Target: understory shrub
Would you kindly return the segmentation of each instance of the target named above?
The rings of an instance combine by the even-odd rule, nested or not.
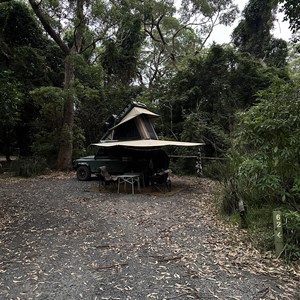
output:
[[[28,177],[36,176],[38,175],[45,174],[50,171],[49,170],[46,159],[41,157],[32,157],[28,158],[21,158],[13,162],[11,166],[11,170],[14,172],[15,176]]]
[[[226,179],[227,168],[226,164],[227,164],[226,160],[216,158],[211,160],[203,159],[203,176],[211,179],[220,181],[224,180],[225,177]]]
[[[186,158],[182,157],[184,158],[179,158],[175,160],[171,160],[170,163],[170,169],[171,169],[173,173],[180,175],[196,175],[197,172],[196,167],[196,158]]]
[[[238,206],[239,201],[243,201],[250,211],[256,211],[263,210],[266,205],[272,209],[279,208],[292,211],[287,214],[285,257],[289,259],[300,259],[299,243],[300,179],[300,100],[297,85],[276,82],[270,89],[258,93],[259,102],[247,111],[238,115],[239,122],[234,132],[232,146],[229,152],[229,163],[227,167],[227,175],[223,179],[224,186],[223,211],[227,213],[233,213]],[[266,241],[272,232],[272,223],[266,225]],[[260,225],[266,217],[263,213],[256,222]],[[249,213],[247,218],[251,221],[251,214]]]
[[[299,260],[300,262],[300,213],[293,211],[288,211],[283,214],[285,221],[283,225],[284,235],[285,244],[284,255],[287,260],[291,261],[295,260]]]

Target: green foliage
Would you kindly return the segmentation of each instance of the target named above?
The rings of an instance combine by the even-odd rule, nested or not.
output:
[[[39,157],[46,157],[49,165],[52,166],[57,156],[59,149],[59,145],[61,137],[61,134],[64,134],[64,139],[73,141],[74,152],[77,156],[81,152],[84,147],[85,138],[82,129],[74,124],[73,133],[67,128],[64,132],[61,127],[62,122],[65,93],[61,88],[49,87],[42,87],[31,92],[31,95],[34,102],[35,109],[39,111],[38,117],[36,119],[33,123],[34,133],[34,137],[32,145],[33,154]]]
[[[197,175],[197,167],[196,169],[197,161],[197,149],[193,147],[195,149],[176,149],[173,153],[171,150],[167,152],[172,155],[178,156],[171,159],[170,164],[170,168],[174,174],[181,175]]]
[[[277,39],[272,37],[270,40],[268,48],[267,46],[265,52],[267,53],[265,61],[269,66],[273,66],[277,68],[285,67],[287,65],[286,61],[288,56],[288,46],[286,41],[282,39]]]
[[[59,47],[53,42],[53,41],[49,40],[45,43],[47,44],[42,48],[45,59],[46,66],[46,70],[47,76],[46,78],[53,86],[60,87],[62,86],[64,79],[64,58],[63,53]],[[42,84],[45,85],[45,83]]]
[[[45,174],[50,171],[49,170],[46,158],[42,157],[34,157],[30,158],[21,158],[13,162],[11,166],[11,170],[14,172],[15,176],[26,177],[31,177],[43,174]]]
[[[256,208],[249,208],[249,211],[247,213],[247,219],[249,226],[249,233],[255,244],[264,251],[274,251],[274,242],[273,219],[273,211],[275,207],[272,205],[263,205],[262,207]]]
[[[210,178],[214,180],[222,181],[226,176],[227,170],[227,166],[226,159],[222,160],[224,159],[217,160],[219,159],[212,160],[202,159],[203,165],[203,176],[206,177]]]
[[[0,1],[0,21],[1,35],[0,42],[2,38],[10,49],[12,47],[27,46],[36,47],[41,44],[42,40],[42,32],[32,14],[28,8],[26,4],[20,1]]]
[[[284,215],[285,221],[283,225],[284,233],[284,239],[286,244],[284,254],[285,258],[290,261],[295,260],[296,260],[300,261],[300,213],[298,212],[292,211],[288,211],[284,213]]]
[[[22,82],[25,89],[27,91],[34,88],[39,86],[44,85],[50,84],[50,81],[48,77],[47,63],[44,56],[44,52],[41,50],[26,46],[22,47],[15,48],[14,55],[14,59],[12,62],[11,67],[16,75],[19,81]]]
[[[0,25],[1,29],[0,42],[0,73],[9,71],[11,79],[5,86],[10,89],[9,93],[12,95],[16,90],[13,86],[17,82],[17,92],[22,95],[22,101],[19,101],[16,113],[16,119],[14,113],[10,113],[10,117],[15,119],[15,125],[11,126],[6,119],[0,118],[10,126],[9,133],[1,131],[2,140],[8,145],[20,148],[21,155],[31,155],[30,149],[33,135],[31,123],[36,117],[37,110],[33,106],[29,91],[41,86],[50,85],[61,86],[63,81],[61,74],[61,54],[53,44],[47,39],[28,6],[23,2],[11,0],[12,1],[1,1],[0,6]],[[6,102],[8,106],[10,97],[3,97],[2,100]],[[14,103],[18,102],[19,96],[12,96]],[[4,91],[6,88],[0,89]]]
[[[242,52],[248,52],[256,57],[261,59],[265,57],[265,50],[268,46],[271,38],[271,34],[270,32],[272,28],[274,19],[274,9],[276,6],[278,1],[270,0],[262,1],[250,0],[243,12],[244,17],[236,28],[233,33],[233,38],[235,45],[239,47]]]
[[[299,82],[300,70],[300,45],[296,44],[291,44],[289,48],[288,64],[289,68],[289,74],[292,80],[297,81]]]
[[[99,90],[79,85],[77,87],[77,94],[78,100],[76,112],[76,122],[83,130],[85,138],[86,146],[97,141],[101,139],[101,130],[103,125],[103,121],[112,113],[109,111],[110,105],[108,107],[103,94]]]
[[[297,0],[279,0],[279,2],[283,3],[283,8],[282,10],[285,14],[285,20],[289,20],[290,24],[290,28],[291,28],[293,33],[297,33],[297,32],[300,28],[300,2]]]
[[[95,90],[100,90],[99,93],[101,93],[101,89],[103,88],[104,70],[100,64],[90,64],[82,55],[78,55],[76,58],[76,69],[77,85],[87,87]]]
[[[205,123],[203,122],[203,118],[201,118],[201,113],[197,112],[193,112],[185,116],[185,121],[183,125],[182,139],[186,141],[201,141],[205,130]]]
[[[254,56],[270,66],[281,67],[286,65],[287,49],[287,45],[286,41],[272,37],[271,32],[275,18],[276,8],[278,4],[278,0],[268,0],[264,1],[250,0],[243,12],[243,18],[233,32],[232,36],[234,43],[239,49],[240,51]]]
[[[285,216],[286,220],[284,229],[285,243],[285,256],[288,260],[299,259],[299,238],[300,184],[299,173],[300,161],[299,157],[300,149],[300,103],[298,95],[298,88],[292,83],[287,84],[277,79],[269,89],[258,92],[259,102],[248,110],[238,115],[239,123],[236,128],[227,171],[227,177],[224,181],[224,197],[223,204],[224,210],[228,213],[234,212],[240,199],[248,206],[248,217],[253,236],[258,240],[267,241],[268,246],[266,250],[273,250],[273,238],[271,216],[272,211],[279,208],[291,210]]]
[[[2,152],[6,155],[6,159],[9,160],[11,152],[10,149],[14,144],[15,147],[15,131],[18,123],[20,119],[20,115],[21,107],[23,99],[23,95],[21,91],[20,84],[10,71],[0,71],[0,89],[1,93],[0,100],[0,152]]]
[[[236,149],[243,158],[238,168],[237,173],[240,182],[244,186],[252,193],[256,194],[256,201],[296,201],[299,205],[299,170],[300,162],[299,158],[300,144],[300,121],[299,117],[300,107],[300,102],[298,98],[298,89],[292,85],[276,83],[270,89],[259,93],[260,103],[254,106],[246,112],[239,115],[240,121],[235,137],[233,148]]]
[[[22,94],[20,90],[20,84],[13,76],[12,72],[8,71],[0,71],[0,88],[1,92],[0,103],[0,127],[5,127],[3,126],[11,127],[15,126],[20,116],[20,106],[22,99]]]
[[[186,21],[196,16],[202,21],[202,28],[198,31],[207,32],[209,31],[208,27],[212,24],[207,20],[218,20],[217,24],[218,23],[222,24],[226,26],[232,24],[236,17],[238,10],[237,6],[232,3],[232,1],[226,1],[218,0],[220,1],[208,0],[183,0],[181,3],[181,14],[182,14],[181,18]]]
[[[106,42],[105,52],[103,54],[102,59],[102,63],[107,75],[107,83],[121,83],[127,85],[133,81],[136,76],[137,70],[137,61],[142,42],[143,42],[144,36],[141,32],[141,22],[140,17],[127,13],[123,16],[124,20],[120,22],[120,27],[116,35],[116,40],[110,40]]]
[[[160,95],[161,100],[159,104],[165,122],[163,128],[165,136],[171,135],[189,140],[193,137],[193,141],[203,140],[207,145],[205,151],[208,156],[217,155],[223,155],[229,146],[229,135],[235,123],[235,113],[239,110],[244,109],[252,105],[256,100],[256,92],[261,89],[266,89],[271,83],[274,77],[279,76],[284,78],[288,77],[285,72],[279,72],[277,69],[264,67],[254,59],[248,56],[241,55],[230,47],[225,48],[218,45],[213,45],[205,56],[203,55],[189,61],[188,65],[177,73],[177,74],[170,82],[167,91]]]
[[[177,175],[196,175],[196,170],[195,166],[196,164],[195,159],[179,158],[175,160],[173,160],[171,161],[169,166],[173,173]]]
[[[39,112],[38,116],[34,122],[33,125],[35,129],[34,140],[32,146],[32,150],[34,154],[40,157],[47,157],[48,161],[52,163],[56,156],[58,151],[63,113],[64,95],[63,90],[59,88],[49,87],[42,87],[31,92],[31,95],[34,102],[36,108]]]

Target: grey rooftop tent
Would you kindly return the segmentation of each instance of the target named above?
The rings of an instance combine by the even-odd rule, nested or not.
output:
[[[106,124],[107,130],[99,142],[92,145],[103,147],[113,147],[118,146],[140,148],[154,148],[166,146],[182,146],[186,147],[191,146],[198,146],[205,145],[202,143],[197,143],[163,140],[159,140],[152,124],[151,119],[160,116],[148,110],[144,104],[136,102],[131,102],[118,116],[114,115],[107,120]]]

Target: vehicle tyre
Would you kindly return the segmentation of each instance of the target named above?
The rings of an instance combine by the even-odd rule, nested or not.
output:
[[[86,166],[79,166],[76,172],[77,178],[78,180],[82,181],[86,181],[90,179],[91,177],[91,173],[90,169]]]

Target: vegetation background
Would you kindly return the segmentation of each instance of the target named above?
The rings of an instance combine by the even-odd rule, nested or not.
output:
[[[211,158],[219,158],[204,164],[204,174],[220,181],[223,186],[221,199],[223,212],[236,216],[241,200],[248,211],[246,226],[266,243],[268,251],[273,248],[272,212],[275,208],[283,211],[285,223],[285,246],[283,255],[290,260],[300,260],[300,152],[299,47],[300,3],[295,0],[250,0],[243,11],[241,20],[233,32],[231,44],[207,46],[207,41],[218,24],[230,26],[238,15],[237,6],[230,0],[182,0],[179,8],[175,6],[174,1],[146,0],[88,0],[65,1],[55,0],[34,1],[0,0],[0,150],[8,163],[17,148],[20,159],[12,165],[18,175],[29,176],[50,168],[65,170],[70,169],[72,159],[84,154],[88,145],[100,139],[103,130],[103,123],[112,112],[117,113],[131,101],[141,101],[162,116],[155,126],[160,136],[178,140],[206,142],[201,155]],[[271,34],[278,9],[284,13],[294,35],[291,42],[276,38]],[[174,154],[190,155],[187,151]]]

